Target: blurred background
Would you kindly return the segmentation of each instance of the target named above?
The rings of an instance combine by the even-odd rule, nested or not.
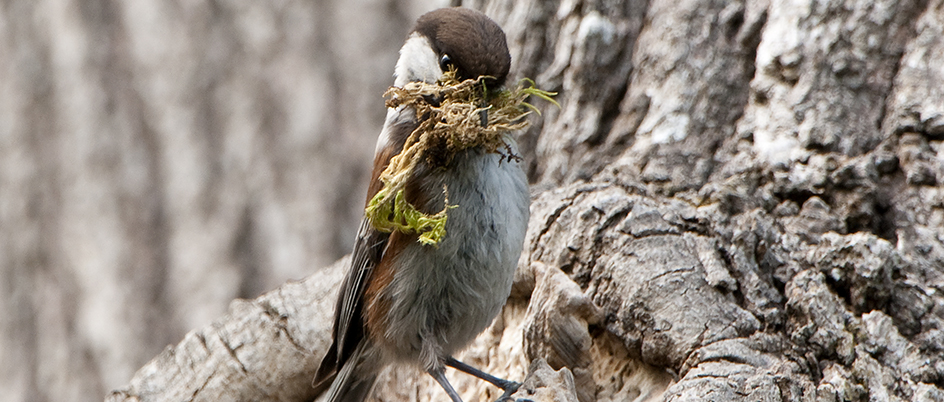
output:
[[[1,0],[0,9],[0,401],[99,400],[110,390],[125,384],[139,367],[187,332],[222,316],[233,298],[251,298],[288,280],[302,278],[349,252],[360,216],[373,147],[385,112],[381,95],[390,84],[399,47],[416,17],[429,10],[448,5],[446,0],[270,0]]]

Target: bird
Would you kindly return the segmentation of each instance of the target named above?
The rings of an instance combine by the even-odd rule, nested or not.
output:
[[[407,180],[404,191],[405,199],[423,213],[433,213],[449,206],[445,237],[436,245],[420,244],[415,233],[381,232],[365,216],[358,230],[350,266],[340,287],[335,312],[332,341],[312,381],[316,388],[327,391],[327,402],[360,402],[368,397],[380,371],[391,364],[410,365],[427,372],[445,391],[453,402],[463,402],[445,376],[445,366],[476,376],[501,388],[506,400],[521,384],[492,376],[452,357],[467,346],[494,321],[509,295],[529,220],[530,197],[528,183],[519,159],[473,147],[458,152],[445,166],[431,166],[421,159]],[[394,86],[402,87],[411,82],[435,83],[451,70],[460,80],[479,79],[484,91],[494,91],[504,85],[512,62],[503,29],[482,12],[455,6],[431,11],[419,17],[401,48],[394,70]],[[377,142],[366,200],[370,200],[384,187],[379,176],[422,120],[411,106],[389,107]],[[517,146],[513,138],[506,139],[507,148],[516,156]]]

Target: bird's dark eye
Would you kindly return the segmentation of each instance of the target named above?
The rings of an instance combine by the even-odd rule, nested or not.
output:
[[[448,71],[449,69],[453,67],[453,62],[451,58],[448,54],[443,54],[441,57],[439,62],[441,70],[444,72]]]

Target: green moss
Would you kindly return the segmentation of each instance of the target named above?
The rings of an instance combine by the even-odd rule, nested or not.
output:
[[[447,169],[457,152],[479,146],[491,153],[498,153],[511,159],[517,159],[507,141],[512,133],[528,126],[526,116],[537,109],[524,101],[530,96],[537,96],[559,106],[551,97],[557,94],[535,88],[533,80],[525,79],[520,81],[515,89],[488,93],[484,85],[478,85],[484,77],[460,82],[455,79],[454,71],[450,71],[436,84],[412,82],[402,88],[392,87],[384,94],[387,107],[394,108],[402,106],[414,107],[419,125],[407,139],[401,152],[393,158],[379,177],[385,186],[369,202],[365,214],[375,229],[386,232],[418,233],[419,241],[426,245],[436,245],[444,238],[448,210],[459,206],[449,204],[447,194],[444,209],[434,214],[423,213],[406,201],[403,190],[417,163],[424,161],[433,169]],[[482,111],[487,115],[487,124],[481,125]],[[440,100],[432,105],[427,99]]]

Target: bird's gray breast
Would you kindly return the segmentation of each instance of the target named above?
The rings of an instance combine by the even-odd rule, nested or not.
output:
[[[424,190],[437,195],[426,205],[430,210],[439,211],[443,206],[442,183],[447,187],[449,204],[457,206],[448,211],[445,238],[436,246],[428,246],[417,243],[410,244],[397,258],[397,271],[391,284],[391,308],[388,317],[388,339],[411,339],[397,348],[408,355],[423,347],[422,343],[433,341],[447,354],[466,346],[474,337],[488,326],[507,299],[522,245],[529,215],[529,194],[525,176],[518,162],[509,161],[500,155],[484,153],[480,150],[470,150],[459,153],[450,168],[425,172],[435,178],[426,182]]]

